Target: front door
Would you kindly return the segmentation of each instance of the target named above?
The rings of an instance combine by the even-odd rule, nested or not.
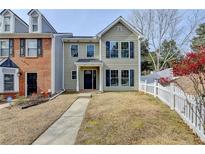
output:
[[[37,73],[27,73],[27,93],[28,97],[30,95],[32,95],[32,93],[37,93]]]
[[[84,89],[96,89],[96,70],[84,70]]]

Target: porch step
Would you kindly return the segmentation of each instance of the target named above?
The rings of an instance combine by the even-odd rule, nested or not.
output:
[[[92,96],[92,94],[90,93],[79,93],[78,96],[78,98],[91,98]]]

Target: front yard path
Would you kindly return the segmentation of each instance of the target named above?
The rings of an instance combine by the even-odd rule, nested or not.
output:
[[[82,121],[88,104],[90,100],[89,98],[78,98],[72,105],[56,122],[37,139],[33,144],[42,145],[48,145],[55,144],[59,145],[74,144],[76,139],[77,134]]]
[[[149,95],[143,93],[137,92],[109,92],[101,94],[95,94],[91,100],[88,106],[85,117],[82,124],[77,137],[76,144],[201,144],[200,140],[193,134],[191,129],[183,122],[176,112],[172,111],[165,105],[160,101]]]

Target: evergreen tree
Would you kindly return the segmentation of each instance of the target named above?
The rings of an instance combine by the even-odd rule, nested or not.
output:
[[[192,39],[192,43],[191,46],[192,50],[197,52],[197,51],[201,49],[199,48],[205,48],[205,23],[201,24],[200,24],[198,28],[196,30],[196,36]]]

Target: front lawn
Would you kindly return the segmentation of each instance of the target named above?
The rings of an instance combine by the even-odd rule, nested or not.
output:
[[[0,110],[0,144],[30,144],[40,135],[54,122],[65,112],[76,99],[77,98],[77,94],[62,94],[55,99],[51,101],[35,106],[25,109],[21,109],[17,107],[14,107],[10,109],[6,108]]]
[[[187,125],[183,122],[176,112],[172,111],[165,105],[160,101],[149,95],[143,93],[137,92],[109,92],[101,94],[95,94],[91,100],[88,107],[84,120],[79,131],[77,139],[75,144],[201,144],[199,138],[194,135]]]

